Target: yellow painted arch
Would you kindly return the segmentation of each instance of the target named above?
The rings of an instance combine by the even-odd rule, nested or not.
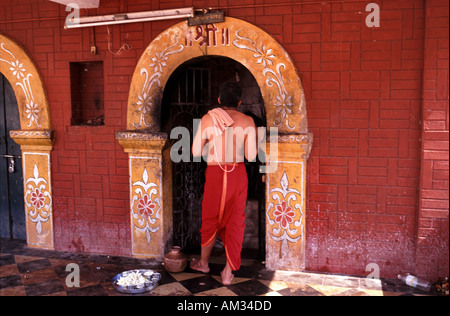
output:
[[[281,134],[299,134],[308,133],[306,106],[303,87],[296,68],[288,54],[280,44],[269,34],[257,27],[247,22],[233,18],[226,18],[225,22],[203,26],[188,27],[187,22],[182,22],[171,27],[155,38],[147,48],[138,62],[131,84],[128,105],[127,130],[132,131],[147,131],[156,132],[160,130],[160,119],[162,95],[166,84],[171,75],[181,64],[194,58],[205,56],[221,56],[230,58],[244,65],[254,76],[260,88],[266,108],[268,127],[278,127]]]
[[[14,90],[18,104],[19,109],[21,130],[51,130],[50,115],[47,95],[41,75],[34,62],[22,46],[10,38],[0,33],[0,71],[10,83]]]

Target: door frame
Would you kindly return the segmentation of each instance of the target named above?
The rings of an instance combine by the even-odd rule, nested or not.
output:
[[[0,34],[0,71],[10,83],[13,88],[18,103],[21,129],[9,132],[12,139],[21,146],[22,154],[24,195],[27,241],[28,246],[43,249],[54,249],[53,204],[51,173],[51,152],[53,148],[54,139],[51,127],[50,113],[47,95],[42,77],[31,57],[19,43],[4,34]]]

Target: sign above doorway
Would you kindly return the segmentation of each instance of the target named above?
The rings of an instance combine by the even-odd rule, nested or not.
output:
[[[194,26],[205,25],[215,23],[221,23],[225,21],[225,16],[223,11],[216,11],[214,12],[205,12],[201,14],[196,15],[193,17],[188,18],[188,24],[190,27]]]

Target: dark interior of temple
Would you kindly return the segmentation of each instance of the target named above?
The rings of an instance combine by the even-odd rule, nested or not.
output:
[[[175,127],[184,126],[193,134],[193,119],[200,119],[210,110],[219,106],[218,101],[220,86],[226,82],[238,82],[243,90],[242,103],[238,110],[253,117],[257,127],[266,125],[264,104],[259,87],[255,79],[248,69],[241,64],[229,58],[214,56],[209,56],[191,60],[183,64],[173,73],[166,86],[162,102],[162,116],[161,125],[164,131],[170,132]],[[198,253],[200,249],[201,205],[204,187],[206,163],[192,162],[192,158],[189,162],[172,163],[173,181],[173,243],[183,248],[186,253]],[[249,184],[248,198],[246,210],[246,226],[243,247],[243,256],[264,258],[265,252],[265,187],[262,176],[259,172],[259,162],[246,162]],[[216,246],[216,252],[223,251],[220,240]]]

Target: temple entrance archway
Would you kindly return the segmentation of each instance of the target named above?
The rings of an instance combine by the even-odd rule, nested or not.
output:
[[[20,129],[9,131],[9,135],[16,143],[20,145],[21,157],[16,163],[23,164],[23,178],[26,236],[28,246],[45,249],[54,249],[53,216],[53,208],[50,153],[53,146],[53,137],[51,127],[49,106],[44,83],[37,67],[22,46],[7,36],[0,34],[0,72],[9,82],[14,92],[17,102],[20,124]]]
[[[276,128],[278,134],[269,138],[268,143],[277,145],[267,153],[266,164],[272,172],[265,174],[266,266],[270,269],[281,269],[302,270],[305,265],[305,195],[306,163],[311,149],[312,137],[308,130],[304,92],[298,73],[287,52],[273,37],[254,25],[234,18],[228,18],[222,23],[191,27],[185,21],[168,29],[155,38],[142,55],[132,79],[128,104],[127,131],[117,132],[117,139],[129,155],[130,177],[130,209],[133,255],[140,257],[151,257],[162,258],[171,244],[173,230],[172,173],[167,133],[163,131],[161,121],[163,92],[170,77],[179,66],[188,61],[205,56],[221,56],[237,61],[250,71],[260,89],[265,108],[267,128]]]

